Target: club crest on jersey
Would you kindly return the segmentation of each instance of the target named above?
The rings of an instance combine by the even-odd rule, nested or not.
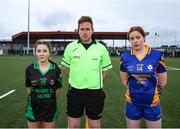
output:
[[[51,86],[52,85],[54,85],[54,80],[52,78],[50,81]]]
[[[137,66],[137,71],[143,71],[143,68],[144,64],[139,64],[135,65]]]
[[[153,69],[152,65],[148,65],[148,70],[152,71],[151,70]]]

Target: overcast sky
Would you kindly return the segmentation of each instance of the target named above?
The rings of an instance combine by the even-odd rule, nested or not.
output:
[[[93,19],[95,31],[118,31],[116,32],[128,31],[131,26],[136,25],[143,26],[144,30],[150,33],[146,41],[152,46],[167,44],[171,45],[174,44],[180,44],[180,0],[30,0],[30,31],[59,31],[57,30],[66,31],[74,31],[77,27],[77,22],[79,18],[83,15],[87,15],[92,17]],[[27,31],[27,14],[28,0],[0,0],[0,39],[11,39],[11,36],[15,34],[23,31]],[[158,33],[159,37],[154,36],[156,31]]]

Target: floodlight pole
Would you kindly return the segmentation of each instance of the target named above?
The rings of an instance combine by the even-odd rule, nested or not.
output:
[[[28,27],[27,40],[27,55],[29,55],[29,51],[30,37],[30,31],[29,33],[30,27],[30,0],[28,0]]]
[[[125,51],[127,51],[127,40],[125,40]]]
[[[115,52],[114,45],[114,38],[113,40],[113,56]]]

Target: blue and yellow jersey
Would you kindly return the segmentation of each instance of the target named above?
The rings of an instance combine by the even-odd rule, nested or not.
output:
[[[163,58],[160,52],[156,50],[151,50],[151,48],[146,45],[145,44],[146,50],[146,52],[143,58],[142,59],[138,59],[133,51],[133,50],[128,51],[122,56],[120,60],[121,60],[120,70],[123,72],[127,72],[128,74],[128,83],[129,87],[126,92],[125,97],[126,95],[126,101],[137,104],[144,105],[149,105],[154,106],[158,104],[160,100],[159,97],[158,90],[157,85],[158,87],[158,80],[156,74],[157,73],[161,73],[166,72],[165,63]]]

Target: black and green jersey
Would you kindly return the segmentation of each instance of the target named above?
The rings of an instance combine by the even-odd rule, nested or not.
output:
[[[55,92],[58,88],[62,87],[62,77],[60,76],[61,72],[57,65],[55,63],[51,62],[50,63],[49,68],[46,72],[42,72],[39,66],[38,61],[35,61],[35,62],[26,68],[25,77],[25,83],[26,87],[32,87],[32,90],[30,96],[33,99],[46,99],[55,98],[56,96],[56,92]]]
[[[106,71],[112,68],[112,66],[110,58],[107,50],[105,46],[97,42],[93,41],[92,45],[87,49],[86,49],[80,41],[80,40],[76,41],[75,41],[67,45],[67,46],[64,53],[61,64],[66,67],[69,67],[70,69],[69,82],[72,87],[79,89],[101,89],[103,86],[103,82],[102,71]]]

